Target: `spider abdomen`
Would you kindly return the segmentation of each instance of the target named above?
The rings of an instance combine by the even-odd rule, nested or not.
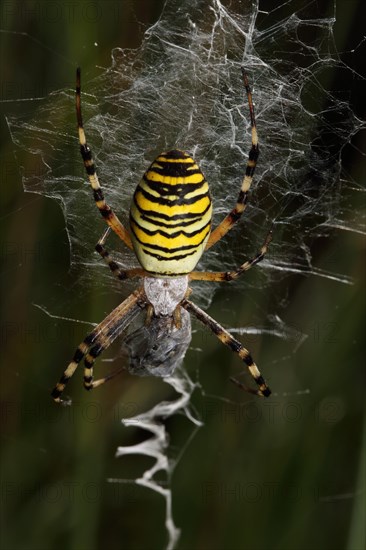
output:
[[[173,150],[158,156],[146,172],[135,191],[130,211],[130,219],[131,237],[135,252],[142,267],[153,275],[164,276],[174,276],[190,273],[196,265],[203,252],[211,230],[212,205],[207,181],[196,162],[185,152]]]

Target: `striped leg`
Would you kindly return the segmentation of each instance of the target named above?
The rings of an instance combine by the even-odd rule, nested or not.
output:
[[[249,189],[251,185],[259,154],[258,140],[255,117],[254,107],[251,92],[247,75],[244,69],[242,69],[243,80],[247,95],[250,113],[251,127],[252,145],[250,150],[246,168],[246,172],[241,186],[236,205],[234,208],[215,229],[211,234],[206,245],[206,250],[220,240],[233,226],[239,219],[243,213],[246,207]]]
[[[128,270],[124,270],[119,266],[117,262],[113,260],[104,245],[109,234],[111,229],[108,227],[99,240],[95,248],[95,250],[99,253],[111,270],[120,280],[124,280],[136,277],[143,277],[147,273],[141,268],[136,268]]]
[[[252,258],[247,261],[234,271],[222,272],[204,272],[194,271],[189,274],[189,280],[205,280],[209,281],[216,282],[230,281],[236,279],[251,268],[262,260],[268,251],[269,245],[272,239],[272,228],[268,233],[263,245],[258,253]]]
[[[105,201],[103,192],[99,182],[91,150],[86,141],[85,130],[84,132],[81,108],[81,97],[80,93],[81,89],[81,73],[80,68],[77,69],[76,84],[76,109],[80,149],[89,181],[94,193],[94,199],[99,210],[102,216],[108,225],[121,239],[131,250],[132,248],[132,242],[129,234],[109,205]]]
[[[241,343],[233,337],[218,323],[197,306],[186,298],[181,304],[186,310],[193,314],[217,336],[219,340],[233,351],[238,354],[240,358],[247,366],[250,373],[259,387],[259,390],[248,388],[236,380],[231,378],[231,380],[241,388],[250,393],[263,397],[267,397],[272,393],[259,371],[251,356],[249,351],[241,345]]]
[[[120,321],[117,321],[114,327],[111,327],[110,331],[113,332],[107,335],[95,344],[93,346],[85,356],[84,361],[84,378],[83,385],[86,390],[91,390],[103,384],[116,376],[122,372],[124,368],[119,369],[102,378],[95,381],[93,379],[93,367],[96,360],[99,355],[112,344],[115,339],[125,327],[125,322],[120,329]]]
[[[91,363],[91,359],[95,359],[100,353],[106,349],[123,330],[132,319],[139,309],[145,307],[144,294],[143,290],[139,289],[133,293],[110,313],[85,339],[77,348],[71,361],[53,390],[51,394],[56,402],[62,402],[61,396],[69,380],[73,375],[79,364],[83,358]],[[92,379],[88,378],[92,375],[90,366],[88,366],[88,372],[85,372],[84,381],[84,385],[88,385],[94,387]],[[114,375],[109,375],[108,379]]]

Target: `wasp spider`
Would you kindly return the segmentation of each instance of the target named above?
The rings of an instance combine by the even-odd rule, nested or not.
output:
[[[234,280],[262,260],[268,249],[272,237],[269,232],[259,252],[236,269],[228,272],[201,272],[194,269],[203,252],[222,239],[238,220],[246,208],[247,199],[259,153],[255,116],[251,93],[246,72],[242,69],[243,80],[249,105],[251,128],[251,147],[245,173],[236,205],[211,233],[212,204],[207,181],[195,160],[181,150],[172,150],[159,155],[145,173],[135,191],[130,210],[130,228],[126,229],[106,201],[98,179],[91,151],[86,141],[81,112],[80,83],[80,69],[77,69],[76,109],[80,150],[93,193],[95,202],[108,227],[97,244],[96,249],[114,274],[121,280],[137,277],[142,278],[142,285],[117,307],[89,334],[77,348],[71,361],[52,392],[52,396],[56,402],[62,402],[61,397],[66,385],[80,362],[84,359],[84,386],[88,391],[108,381],[114,374],[97,380],[93,380],[93,365],[96,359],[125,329],[139,311],[146,310],[145,326],[136,331],[136,338],[128,338],[133,372],[140,374],[154,374],[160,376],[168,376],[185,353],[190,341],[190,313],[206,326],[245,363],[258,386],[257,389],[248,388],[235,379],[230,379],[241,388],[257,395],[268,397],[271,392],[247,349],[217,322],[188,299],[191,292],[188,281],[199,280],[218,282]],[[141,267],[128,270],[121,269],[105,248],[105,242],[111,229],[117,234],[126,246],[134,251]]]

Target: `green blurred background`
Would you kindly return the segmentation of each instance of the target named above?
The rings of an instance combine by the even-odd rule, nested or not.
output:
[[[273,294],[287,288],[289,304],[285,321],[309,336],[299,349],[273,337],[244,338],[276,392],[269,402],[257,401],[241,393],[227,381],[236,360],[212,338],[199,331],[194,337],[193,347],[204,347],[204,353],[188,352],[186,365],[194,380],[197,368],[205,396],[196,391],[193,402],[205,423],[181,455],[172,478],[174,520],[183,531],[177,548],[218,549],[337,549],[361,550],[365,545],[364,465],[365,461],[364,416],[364,356],[362,350],[364,335],[364,239],[353,232],[340,231],[327,240],[322,239],[313,251],[317,266],[354,277],[355,285],[345,285],[319,277],[290,276],[264,295],[258,292],[252,300],[261,303],[264,314]],[[158,494],[132,485],[107,484],[107,477],[129,478],[139,475],[151,461],[143,457],[115,460],[116,446],[135,443],[146,437],[137,430],[123,428],[119,418],[148,408],[161,399],[174,396],[160,380],[135,378],[126,374],[91,396],[82,390],[78,379],[70,390],[75,404],[70,408],[56,408],[48,394],[87,328],[55,323],[32,305],[41,290],[54,289],[53,282],[67,280],[69,250],[62,212],[55,202],[38,195],[24,194],[9,132],[3,116],[1,162],[2,185],[1,244],[2,257],[1,380],[2,404],[1,549],[34,549],[163,548],[166,542],[164,501]],[[158,19],[163,1],[135,1],[63,3],[41,2],[3,2],[1,32],[2,106],[4,113],[37,113],[37,103],[18,100],[44,96],[55,89],[73,87],[75,67],[80,64],[89,78],[98,73],[97,66],[108,67],[112,47],[138,48],[145,28]],[[362,2],[338,1],[338,21],[334,27],[338,50],[347,51],[358,45],[365,8]],[[209,312],[227,326],[244,326],[251,323],[251,304],[244,298],[240,304],[234,287],[219,289]],[[361,136],[356,136],[354,143],[343,150],[344,169],[358,182],[365,181]],[[74,318],[100,318],[116,304],[114,297],[80,302],[75,296]],[[168,421],[173,456],[178,456],[193,428],[183,416]],[[360,80],[350,82],[350,99],[360,116],[364,91]],[[357,63],[363,53],[360,47],[348,62]],[[58,299],[62,303],[64,290],[60,287]],[[336,74],[332,79],[337,90]]]

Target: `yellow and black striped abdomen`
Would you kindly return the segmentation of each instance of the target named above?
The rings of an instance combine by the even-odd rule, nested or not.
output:
[[[142,267],[153,275],[164,276],[175,276],[192,272],[204,250],[211,228],[212,206],[208,185],[199,167],[191,157],[182,151],[172,150],[159,156],[150,166],[135,191],[130,211],[130,219],[131,237],[135,252]]]

